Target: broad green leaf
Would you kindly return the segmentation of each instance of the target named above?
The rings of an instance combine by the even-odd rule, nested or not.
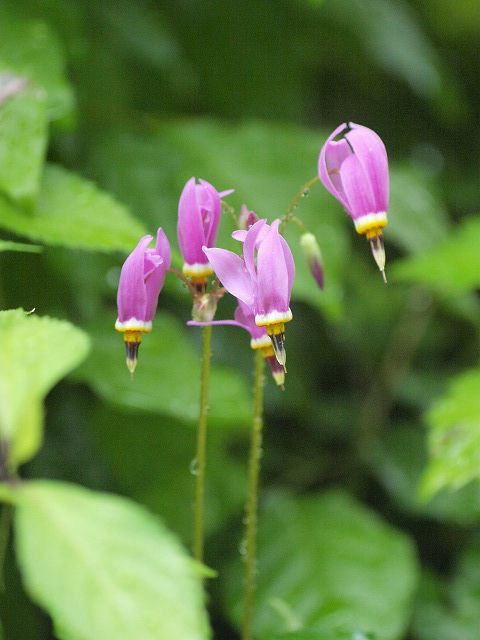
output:
[[[48,136],[46,109],[46,94],[43,89],[26,86],[23,90],[0,105],[0,190],[13,200],[30,207],[32,207],[39,188]]]
[[[108,194],[100,190],[91,182],[58,166],[48,165],[43,176],[36,210],[30,215],[15,207],[4,199],[0,201],[0,225],[16,234],[49,244],[93,250],[114,251],[131,251],[145,231],[143,226],[131,216],[127,209]]]
[[[413,637],[417,640],[478,640],[479,629],[478,598],[480,587],[480,552],[477,538],[472,541],[461,555],[452,580],[448,583],[437,579],[432,575],[426,574],[422,580],[419,591],[412,627]]]
[[[418,486],[428,460],[426,438],[424,429],[400,425],[395,425],[379,440],[370,444],[372,462],[378,478],[398,506],[409,514],[422,517],[429,517],[435,520],[455,523],[465,526],[477,524],[480,520],[480,483],[473,481],[453,492],[447,488],[431,498],[427,503],[418,497]]]
[[[72,112],[74,105],[74,99],[72,90],[66,78],[64,56],[62,48],[56,35],[48,24],[41,20],[24,19],[12,12],[5,2],[0,8],[0,71],[12,71],[28,78],[38,87],[43,87],[47,94],[47,112],[50,120],[55,120],[67,116]]]
[[[266,637],[264,640],[375,640],[375,637],[371,634],[366,634],[360,631],[356,631],[350,632],[338,630],[337,631],[326,628],[318,628],[314,629],[308,629],[297,631],[290,633]]]
[[[474,369],[454,378],[446,395],[436,402],[427,415],[427,419],[430,429],[428,444],[430,460],[421,484],[422,495],[428,498],[445,488],[455,489],[461,487],[470,481],[480,477],[480,468],[478,463],[480,456],[480,369]]]
[[[47,317],[28,315],[21,309],[0,312],[0,333],[2,337],[2,348],[0,358],[0,437],[9,444],[11,460],[13,466],[26,461],[36,453],[42,441],[43,400],[48,391],[67,373],[81,362],[88,350],[88,338],[83,332],[69,323]]]
[[[374,633],[381,640],[394,640],[402,638],[410,617],[412,601],[417,579],[417,563],[413,545],[407,537],[380,520],[376,515],[345,494],[331,491],[321,496],[296,498],[283,494],[272,494],[260,514],[258,545],[258,583],[253,623],[255,635],[264,639],[286,631],[329,624],[332,629],[348,629]],[[236,562],[225,576],[226,601],[231,618],[238,623],[242,609],[240,563]]]
[[[192,510],[195,476],[195,467],[196,431],[173,419],[162,419],[153,414],[121,413],[108,407],[100,411],[91,422],[92,439],[108,465],[109,474],[122,492],[143,504],[162,517],[168,526],[181,536],[183,541],[190,544],[192,533]],[[229,446],[232,442],[231,433],[218,429],[210,429],[208,436],[208,445],[205,511],[205,526],[207,534],[217,533],[231,517],[239,518],[242,512],[246,493],[246,478],[244,462],[235,461]]]
[[[125,353],[122,335],[114,331],[114,317],[104,316],[87,328],[93,340],[93,346],[90,357],[76,373],[75,377],[88,383],[99,395],[115,405],[159,414],[194,423],[198,418],[200,354],[195,351],[191,342],[195,336],[200,337],[200,328],[185,328],[182,323],[169,314],[157,312],[153,332],[144,337],[140,350],[137,368],[132,379],[125,365]],[[210,381],[210,399],[209,422],[220,426],[241,427],[250,423],[251,405],[250,396],[246,383],[236,371],[215,364],[215,338],[213,344],[213,360]],[[244,344],[249,347],[247,337]]]
[[[19,252],[30,253],[38,253],[42,251],[43,247],[37,245],[21,243],[10,241],[0,240],[0,252],[7,251]]]
[[[34,601],[47,610],[52,617],[57,635],[61,640],[95,640],[102,638],[156,640],[160,638],[178,638],[184,640],[206,640],[209,636],[200,580],[200,572],[171,533],[154,517],[142,508],[127,500],[110,494],[92,492],[76,486],[56,482],[39,481],[22,484],[17,490],[15,520],[16,552],[26,588]]]
[[[446,295],[461,293],[477,288],[480,284],[480,257],[478,249],[478,239],[480,235],[480,216],[472,216],[460,225],[450,237],[439,245],[423,253],[404,260],[396,264],[393,272],[397,278],[430,286],[440,293]]]

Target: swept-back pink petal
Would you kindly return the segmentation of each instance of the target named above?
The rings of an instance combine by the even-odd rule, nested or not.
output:
[[[238,241],[243,242],[244,242],[248,231],[243,229],[240,229],[233,232],[232,233],[232,238]]]
[[[266,236],[259,246],[257,257],[257,287],[256,314],[266,314],[274,312],[288,312],[290,295],[289,286],[289,275],[283,247],[278,229],[280,221],[276,220],[272,224]]]
[[[196,186],[196,193],[197,201],[204,230],[205,245],[209,247],[213,246],[215,242],[221,217],[221,205],[219,193],[210,183],[200,178],[200,184]]]
[[[144,279],[145,281],[152,272],[159,266],[163,263],[163,259],[155,253],[155,249],[147,249],[144,255]]]
[[[258,327],[255,322],[255,315],[252,308],[246,305],[240,300],[239,301],[234,316],[236,321],[248,331],[253,339],[257,340],[267,334],[265,327]]]
[[[138,320],[146,320],[146,314],[147,296],[144,278],[144,272],[145,252],[153,236],[145,235],[139,242],[136,247],[124,262],[120,276],[117,296],[118,316],[118,320],[122,323],[134,318]]]
[[[166,235],[162,228],[158,228],[157,234],[156,245],[155,249],[157,254],[161,256],[163,260],[166,270],[170,269],[171,261],[171,251],[170,244]]]
[[[219,198],[222,199],[230,195],[235,192],[235,189],[229,189],[219,192],[218,191]]]
[[[264,230],[265,228],[269,229],[265,219],[261,219],[252,226],[248,231],[245,237],[243,251],[246,268],[253,282],[255,282],[257,275],[255,267],[255,249],[257,248],[260,235]]]
[[[186,325],[193,326],[223,325],[236,326],[242,328],[248,332],[253,340],[257,340],[267,335],[265,327],[258,327],[255,323],[255,317],[252,309],[240,300],[238,300],[238,305],[235,311],[234,320],[217,320],[206,322],[192,321],[188,321]]]
[[[348,200],[348,211],[354,220],[359,217],[375,211],[375,202],[371,186],[360,161],[356,155],[351,155],[342,163],[342,179],[346,196]]]
[[[155,314],[157,307],[159,294],[163,286],[170,263],[170,245],[162,229],[160,227],[157,232],[157,240],[155,249],[149,250],[146,255],[146,259],[156,259],[156,264],[154,270],[145,275],[146,301],[146,318],[151,321]]]
[[[348,203],[343,192],[341,180],[338,176],[339,169],[343,161],[351,152],[345,140],[335,141],[334,138],[346,129],[347,124],[343,123],[337,127],[327,139],[320,152],[318,163],[318,171],[320,179],[328,191],[343,204],[343,206],[348,210]]]
[[[295,265],[292,253],[288,244],[281,234],[279,234],[280,241],[282,245],[287,272],[288,280],[288,295],[290,299],[292,289],[295,276]]]
[[[223,320],[201,321],[197,321],[191,320],[186,323],[189,326],[208,326],[215,325],[236,326],[248,330],[248,328],[235,320]]]
[[[202,247],[206,242],[203,223],[197,200],[195,179],[193,176],[186,184],[180,197],[178,209],[178,221],[177,225],[178,241],[181,252],[186,263],[191,264],[199,263],[206,264],[207,262],[206,258],[202,251]]]
[[[372,130],[361,125],[350,123],[351,130],[345,135],[351,145],[363,168],[364,172],[370,183],[375,205],[371,212],[386,212],[388,209],[389,197],[389,182],[388,161],[386,149],[384,144],[380,137]]]
[[[210,248],[204,247],[203,249],[218,278],[227,291],[250,306],[252,306],[254,301],[254,287],[250,276],[245,267],[244,260],[236,254],[227,250],[216,248]]]

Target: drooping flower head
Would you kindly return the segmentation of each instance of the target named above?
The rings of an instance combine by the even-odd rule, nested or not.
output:
[[[371,244],[373,254],[384,279],[385,257],[383,246],[382,230],[387,224],[387,215],[389,199],[389,183],[388,160],[385,147],[379,136],[369,128],[352,123],[340,125],[328,138],[321,150],[318,163],[318,170],[320,179],[326,188],[343,206],[354,222],[357,232],[366,236]]]
[[[248,231],[242,230],[234,232],[233,237],[243,243],[243,257],[227,250],[216,248],[203,248],[219,280],[228,291],[247,306],[254,314],[256,326],[265,327],[271,339],[278,362],[284,367],[286,360],[284,345],[284,325],[292,319],[292,314],[289,306],[295,271],[294,261],[289,246],[279,231],[280,220],[276,219],[270,226],[263,220],[259,220]]]
[[[238,305],[235,311],[234,320],[214,320],[207,322],[190,321],[186,324],[190,326],[221,325],[227,325],[240,327],[247,331],[250,335],[250,345],[253,350],[261,350],[262,354],[269,366],[273,377],[277,385],[283,387],[285,379],[285,374],[283,366],[279,364],[274,354],[272,342],[264,326],[258,327],[255,322],[255,316],[251,308],[246,305],[243,301],[237,300]]]
[[[143,333],[149,333],[152,329],[152,322],[156,311],[159,295],[164,283],[166,273],[170,267],[171,255],[169,242],[163,230],[159,228],[157,234],[156,244],[154,248],[148,247],[153,238],[149,235],[144,236],[125,261],[121,271],[117,295],[118,317],[114,328],[123,334],[126,347],[127,366],[132,373],[135,369],[139,346],[141,342]]]
[[[178,220],[177,229],[179,246],[184,259],[183,273],[196,282],[204,282],[207,277],[213,273],[212,269],[205,254],[202,250],[203,246],[212,247],[215,243],[221,216],[221,199],[234,191],[232,190],[219,192],[207,181],[200,179],[198,184],[193,176],[186,184],[180,197],[178,209]]]

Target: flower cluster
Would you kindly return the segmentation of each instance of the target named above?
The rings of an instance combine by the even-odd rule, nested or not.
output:
[[[276,383],[283,386],[286,369],[285,326],[292,318],[290,300],[295,274],[295,266],[291,250],[279,229],[293,217],[289,214],[269,224],[244,205],[237,220],[237,228],[232,237],[243,245],[240,254],[215,246],[222,212],[222,201],[232,190],[218,192],[208,181],[191,178],[185,185],[179,200],[177,233],[179,246],[184,260],[182,271],[177,273],[189,287],[194,300],[193,325],[226,324],[242,327],[250,333],[252,349],[260,349],[268,362]],[[388,160],[384,144],[376,133],[366,127],[351,123],[340,125],[327,139],[320,152],[318,164],[319,178],[328,191],[341,203],[354,222],[356,230],[369,240],[375,260],[385,280],[385,256],[382,231],[386,225],[389,194]],[[115,328],[124,334],[128,369],[134,370],[143,333],[150,332],[159,294],[170,266],[170,246],[164,232],[159,228],[155,248],[148,248],[153,237],[145,236],[126,260],[121,271],[118,293],[118,317]],[[322,256],[316,237],[305,228],[300,243],[312,274],[320,289],[324,288],[324,273]],[[234,296],[238,304],[234,320],[213,320],[218,300],[226,291]],[[215,274],[223,289],[209,278]]]

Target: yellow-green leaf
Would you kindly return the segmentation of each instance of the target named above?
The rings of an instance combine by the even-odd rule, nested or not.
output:
[[[5,441],[9,448],[10,463],[14,466],[26,461],[34,455],[40,446],[42,438],[43,410],[43,399],[48,392],[63,376],[80,363],[87,353],[89,344],[88,337],[79,329],[67,322],[45,317],[26,314],[22,309],[0,311],[0,332],[1,338],[0,361],[0,439]]]

